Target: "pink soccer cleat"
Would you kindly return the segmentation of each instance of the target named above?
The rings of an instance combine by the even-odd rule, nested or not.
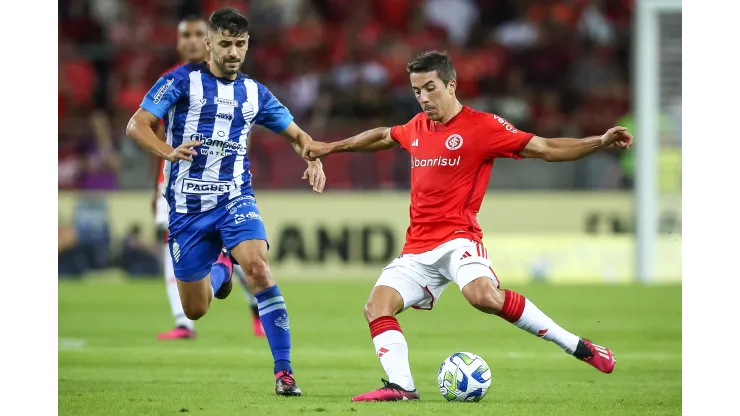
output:
[[[190,339],[195,339],[196,335],[195,331],[181,326],[182,327],[177,327],[171,330],[157,335],[157,340],[167,340]]]
[[[398,385],[393,383],[391,383],[384,379],[380,379],[384,385],[382,388],[363,394],[357,396],[352,399],[353,402],[377,402],[398,401],[419,400],[419,395],[417,390],[409,391],[405,390]]]
[[[605,347],[592,343],[589,339],[581,338],[577,348],[573,355],[580,360],[585,362],[591,365],[600,371],[608,374],[612,372],[615,366],[616,361],[612,352],[612,351]]]
[[[228,272],[228,278],[215,293],[214,297],[218,299],[225,299],[231,293],[232,289],[233,264],[230,258],[230,255],[227,254],[225,249],[223,249],[217,260],[215,264],[222,264],[227,268]]]
[[[254,316],[252,324],[253,332],[256,337],[265,337],[266,335],[260,319],[258,316]]]
[[[282,371],[275,374],[276,380],[276,384],[275,391],[277,395],[282,396],[301,396],[303,391],[299,388],[296,383],[293,374],[286,371]]]

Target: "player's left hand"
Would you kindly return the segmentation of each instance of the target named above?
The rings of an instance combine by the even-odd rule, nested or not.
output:
[[[628,132],[626,128],[621,126],[617,126],[610,129],[601,137],[602,147],[609,148],[629,149],[633,142],[633,136]]]
[[[326,181],[326,177],[324,173],[322,163],[318,160],[309,162],[308,167],[304,173],[302,179],[308,179],[309,183],[312,187],[314,192],[320,193],[323,191]]]

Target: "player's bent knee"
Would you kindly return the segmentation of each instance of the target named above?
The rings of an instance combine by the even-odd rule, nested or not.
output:
[[[240,265],[245,274],[248,285],[250,289],[253,293],[258,293],[275,285],[273,280],[267,259],[267,246],[265,241],[261,240],[247,240],[240,243],[231,250],[232,255]]]
[[[463,289],[463,295],[473,307],[485,313],[494,314],[498,314],[502,310],[505,299],[505,293],[494,285],[492,280],[488,277],[480,277],[467,284]]]
[[[208,303],[198,302],[196,303],[183,304],[183,311],[187,318],[191,320],[197,320],[206,314],[208,307]]]
[[[376,286],[371,293],[370,298],[365,304],[364,309],[364,315],[368,322],[371,322],[383,316],[394,316],[402,310],[404,304],[403,299],[399,293],[393,288],[385,286]]]
[[[367,301],[364,306],[364,315],[367,321],[370,322],[382,316],[393,316],[393,314],[388,312],[384,312],[383,309],[377,306],[373,302]]]
[[[260,259],[249,260],[246,266],[242,265],[242,268],[248,278],[248,283],[250,283],[250,287],[253,292],[257,293],[274,285],[268,263],[264,260]]]

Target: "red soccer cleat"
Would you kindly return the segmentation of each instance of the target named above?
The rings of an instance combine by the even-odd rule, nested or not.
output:
[[[608,374],[612,372],[615,366],[616,361],[612,352],[612,351],[605,347],[592,343],[589,339],[581,338],[577,348],[573,355],[580,360],[585,362],[591,365],[600,371]]]
[[[417,390],[409,391],[405,390],[398,385],[393,383],[389,383],[386,379],[381,379],[384,385],[382,388],[363,394],[357,396],[352,399],[353,402],[375,402],[398,401],[419,400],[419,395]]]
[[[166,332],[158,334],[157,337],[158,340],[169,340],[188,339],[192,339],[196,337],[195,331],[189,329],[184,327],[178,327]]]
[[[266,335],[260,319],[259,317],[255,316],[253,319],[252,326],[253,332],[256,337],[265,337]]]

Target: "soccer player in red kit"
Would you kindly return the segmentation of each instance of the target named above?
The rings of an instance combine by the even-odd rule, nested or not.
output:
[[[191,339],[196,336],[194,322],[186,317],[183,310],[174,274],[174,270],[167,242],[167,231],[169,211],[168,205],[164,195],[164,159],[155,158],[153,168],[158,170],[152,204],[155,217],[155,223],[160,234],[158,239],[162,244],[164,268],[167,292],[172,314],[175,321],[175,328],[157,335],[157,339],[162,340]],[[196,16],[183,19],[178,26],[178,38],[177,49],[181,62],[165,71],[162,76],[187,63],[200,63],[208,60],[209,54],[206,48],[205,39],[207,35],[208,25],[205,19]],[[257,301],[247,286],[245,274],[239,265],[234,265],[233,270],[245,291],[245,295],[250,305],[252,313],[252,329],[255,336],[264,337],[265,333],[260,320]],[[159,124],[156,132],[161,141],[166,141],[164,123],[163,118]]]
[[[582,139],[556,138],[548,139],[518,130],[503,118],[461,105],[455,94],[457,84],[454,67],[448,56],[437,52],[426,52],[407,65],[412,88],[423,111],[404,125],[370,130],[345,140],[331,143],[312,142],[304,148],[303,158],[313,160],[337,152],[372,152],[401,146],[411,154],[411,191],[410,224],[402,254],[383,270],[365,305],[365,314],[379,359],[388,377],[382,388],[354,397],[352,401],[381,401],[414,400],[419,398],[409,366],[407,344],[395,315],[410,307],[430,310],[450,281],[456,283],[470,304],[482,312],[495,315],[536,336],[555,343],[568,353],[605,373],[612,373],[615,363],[613,353],[608,349],[571,333],[558,325],[521,294],[500,288],[500,282],[493,270],[488,251],[482,244],[482,233],[477,217],[496,158],[537,158],[552,162],[576,160],[604,148],[629,148],[633,137],[622,127],[614,127],[601,136]]]

